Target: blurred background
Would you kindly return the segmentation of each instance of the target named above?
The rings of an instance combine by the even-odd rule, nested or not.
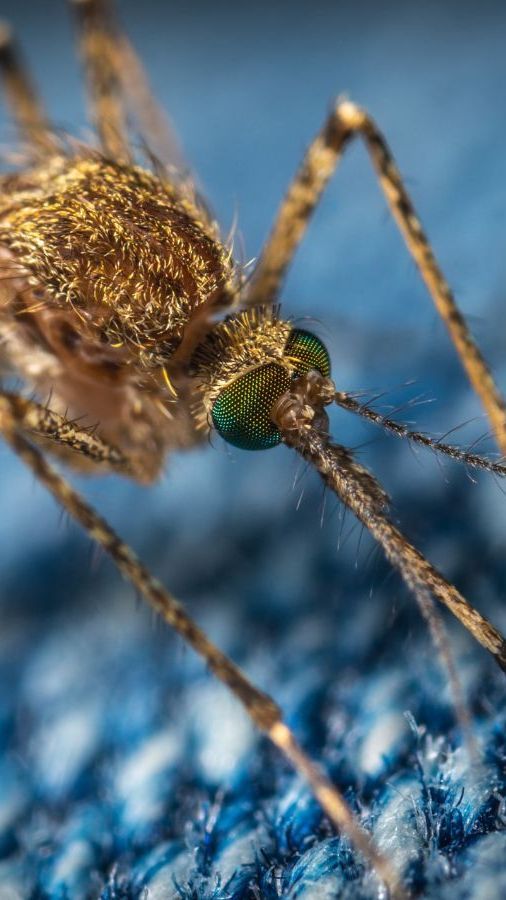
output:
[[[149,888],[149,897],[333,897],[345,886],[350,896],[374,896],[374,885],[321,817],[305,789],[249,727],[242,713],[181,642],[160,625],[15,458],[2,446],[0,541],[0,897],[136,897]],[[322,761],[415,889],[427,896],[482,896],[488,878],[497,886],[504,852],[504,685],[492,662],[453,621],[448,625],[485,762],[469,771],[447,688],[416,606],[368,539],[285,447],[258,454],[229,449],[217,439],[208,447],[169,459],[162,483],[146,490],[118,479],[72,478],[228,653],[280,701],[304,745]],[[500,2],[352,3],[176,3],[124,0],[117,7],[146,66],[157,97],[171,114],[184,148],[225,234],[238,219],[237,253],[242,262],[258,255],[283,192],[336,95],[345,94],[368,108],[386,134],[440,262],[501,386],[506,391],[506,283],[505,10]],[[362,146],[350,149],[314,218],[283,291],[283,313],[312,326],[328,344],[338,389],[384,394],[378,406],[437,436],[462,425],[451,437],[465,448],[484,435],[480,450],[494,451],[485,419],[388,213]],[[506,631],[504,548],[506,517],[502,485],[386,437],[341,412],[333,415],[333,433],[379,476],[393,498],[393,516],[417,545],[493,622]],[[0,0],[0,16],[13,23],[55,123],[73,133],[87,136],[83,90],[66,3]],[[3,145],[13,145],[14,131],[1,107],[0,134]]]

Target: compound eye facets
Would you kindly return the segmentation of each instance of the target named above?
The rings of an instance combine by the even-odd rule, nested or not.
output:
[[[285,355],[295,367],[295,372],[297,376],[301,376],[314,369],[320,372],[322,376],[329,377],[331,370],[330,358],[326,348],[319,338],[310,332],[299,329],[294,329],[290,334],[285,349]]]
[[[323,343],[313,333],[295,328],[290,334],[284,352],[284,359],[291,364],[289,368],[274,362],[261,365],[238,377],[220,392],[212,407],[211,414],[214,426],[219,434],[229,443],[243,450],[263,450],[277,445],[281,440],[280,432],[271,419],[271,412],[275,403],[290,387],[291,376],[299,377],[315,369],[324,377],[329,377],[331,368],[329,354]]]
[[[213,422],[217,432],[229,443],[243,450],[258,450],[267,449],[280,443],[281,436],[275,424],[271,421],[270,414],[275,402],[290,388],[290,378],[285,368],[275,363],[269,363],[251,370],[238,378],[221,391],[213,405],[211,413]]]

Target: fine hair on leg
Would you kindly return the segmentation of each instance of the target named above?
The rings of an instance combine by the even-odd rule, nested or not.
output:
[[[456,717],[471,761],[479,760],[478,747],[471,728],[471,716],[443,622],[432,598],[432,593],[450,608],[477,640],[493,653],[497,647],[489,640],[493,631],[498,643],[502,644],[502,656],[496,659],[504,670],[506,663],[506,643],[500,634],[467,603],[450,583],[446,582],[415,548],[411,546],[385,515],[388,497],[370,472],[355,460],[347,448],[330,442],[327,436],[312,428],[295,426],[296,410],[302,398],[284,396],[275,407],[274,417],[282,432],[285,443],[298,451],[305,460],[312,463],[326,484],[356,516],[382,547],[388,559],[400,573],[405,583],[414,595],[422,615],[429,627],[430,634],[448,678]],[[429,577],[429,570],[438,580],[442,593],[438,594]],[[462,611],[456,602],[457,598],[465,606]]]
[[[328,422],[323,406],[333,401],[336,391],[332,382],[313,371],[294,382],[292,387],[275,405],[271,415],[279,428],[286,444],[292,447],[316,468],[323,480],[369,531],[382,548],[387,558],[400,573],[407,586],[417,598],[419,591],[427,592],[448,607],[480,644],[488,650],[502,669],[506,672],[506,638],[462,596],[455,586],[446,580],[404,536],[388,517],[385,511],[388,503],[388,497],[371,473],[355,460],[348,449],[330,441],[327,428]]]
[[[0,391],[0,396],[7,400],[19,426],[24,431],[45,438],[55,446],[63,448],[85,458],[92,463],[131,477],[136,477],[136,473],[129,458],[120,450],[96,434],[93,428],[80,428],[78,423],[31,399],[8,392]]]
[[[472,386],[482,402],[502,453],[506,455],[506,407],[503,398],[462,314],[458,308],[451,290],[436,260],[431,246],[413,206],[386,140],[370,115],[350,101],[338,101],[330,113],[321,131],[309,146],[302,163],[283,200],[271,232],[252,275],[246,301],[251,306],[273,304],[278,297],[285,273],[305,232],[313,212],[350,141],[358,135],[363,138],[388,205],[437,309],[447,328]]]

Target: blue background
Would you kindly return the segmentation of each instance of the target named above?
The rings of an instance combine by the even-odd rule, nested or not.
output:
[[[36,888],[51,896],[99,896],[114,861],[120,865],[109,896],[133,896],[157,877],[162,896],[254,896],[245,885],[257,878],[261,896],[271,896],[270,861],[282,868],[285,896],[306,897],[325,879],[351,879],[351,894],[361,881],[341,859],[307,794],[250,730],[241,713],[180,642],[158,625],[111,568],[8,451],[1,448],[0,586],[2,701],[0,709],[6,813],[0,823],[0,876],[26,896]],[[146,490],[116,479],[73,479],[227,651],[280,700],[304,744],[326,763],[338,783],[374,812],[379,843],[392,802],[389,785],[417,797],[416,746],[430,780],[451,779],[435,813],[437,840],[400,836],[385,845],[392,856],[409,847],[399,865],[426,895],[440,896],[444,879],[448,890],[479,891],[504,851],[504,843],[480,852],[476,835],[494,833],[501,818],[488,807],[504,791],[489,752],[504,700],[503,683],[484,653],[451,621],[448,625],[490,768],[463,776],[451,705],[423,624],[411,599],[361,532],[285,447],[256,455],[229,450],[217,439],[214,446],[170,458],[162,483]],[[504,114],[506,13],[501,3],[384,3],[173,4],[121,2],[124,21],[148,68],[157,96],[170,111],[192,164],[226,235],[237,215],[239,258],[256,257],[287,183],[336,94],[345,93],[371,111],[387,136],[439,258],[499,383],[506,389],[505,345],[506,123]],[[467,422],[455,437],[465,447],[489,429],[381,197],[363,147],[351,148],[316,215],[283,291],[283,312],[297,318],[309,316],[330,349],[336,386],[348,390],[387,391],[382,408],[408,403],[404,416],[435,435]],[[378,474],[394,499],[393,513],[421,549],[503,630],[505,505],[501,487],[490,477],[469,478],[465,471],[373,431],[343,412],[334,414],[332,432]],[[1,0],[0,13],[14,23],[55,122],[72,132],[85,133],[82,86],[64,3],[19,3]],[[402,717],[407,708],[449,754],[447,769]],[[217,796],[219,811],[210,846],[206,830]],[[226,892],[214,894],[217,874],[234,879]],[[2,118],[3,141],[12,142],[13,128]],[[440,825],[461,816],[462,832]],[[410,400],[421,395],[434,403],[411,407]],[[456,803],[462,781],[466,800]],[[247,866],[242,883],[236,866]]]

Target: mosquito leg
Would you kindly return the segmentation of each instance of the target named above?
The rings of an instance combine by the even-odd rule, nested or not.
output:
[[[10,28],[7,24],[0,22],[0,70],[7,99],[13,115],[16,121],[22,137],[38,156],[45,156],[55,151],[56,142],[41,102],[38,96]]]
[[[98,134],[103,152],[113,160],[127,162],[130,156],[127,135],[127,126],[121,101],[120,88],[115,62],[112,56],[108,29],[109,25],[103,3],[99,0],[70,0],[75,10],[78,25],[80,47],[87,79],[90,101],[91,117]]]
[[[92,430],[79,428],[77,424],[47,407],[32,400],[19,395],[0,391],[0,396],[5,398],[9,404],[19,426],[23,432],[30,432],[37,436],[46,438],[53,443],[87,459],[98,466],[104,466],[124,475],[138,477],[139,473],[135,470],[130,459],[117,448],[96,435]]]
[[[506,638],[468,602],[452,584],[447,581],[403,535],[390,520],[385,512],[387,501],[386,494],[368,470],[359,464],[345,447],[330,442],[327,432],[323,405],[334,400],[335,389],[330,379],[325,379],[313,372],[295,382],[292,388],[275,406],[271,414],[280,429],[285,443],[297,451],[318,470],[323,480],[370,532],[383,549],[387,558],[400,573],[408,587],[419,601],[420,592],[427,592],[448,607],[480,644],[492,654],[501,668],[506,672]],[[308,417],[308,408],[315,411],[314,422]]]
[[[434,645],[439,654],[442,666],[446,669],[456,717],[471,761],[479,760],[478,747],[471,728],[471,716],[441,616],[434,603],[428,582],[421,577],[415,582],[409,579],[409,571],[399,565],[398,560],[388,553],[385,544],[371,526],[367,516],[360,516],[355,504],[359,494],[364,508],[366,504],[372,513],[389,524],[384,512],[388,504],[388,496],[370,472],[357,462],[350,451],[344,447],[329,443],[327,430],[328,422],[323,406],[338,398],[333,383],[314,371],[297,381],[289,392],[276,404],[272,414],[283,434],[285,443],[295,448],[306,460],[310,460],[321,475],[323,480],[357,516],[383,547],[388,558],[400,571],[407,585],[413,592],[421,613],[428,625]],[[342,485],[332,477],[336,469],[344,470],[349,474],[351,501],[341,490]],[[323,460],[324,450],[330,450],[329,466]]]
[[[404,186],[401,176],[385,139],[372,118],[363,110],[350,102],[336,102],[321,131],[310,146],[277,214],[273,228],[254,271],[246,301],[250,306],[272,304],[278,296],[284,275],[304,234],[312,214],[340,160],[346,147],[354,137],[361,136],[365,143],[389,207],[438,311],[444,321],[472,385],[483,404],[502,452],[506,455],[506,406],[485,361],[470,332],[467,323],[457,306],[450,288],[434,256],[431,246]]]
[[[283,721],[280,709],[272,699],[252,684],[238,667],[214,645],[187,614],[179,602],[153,577],[132,551],[117,535],[102,517],[48,464],[43,455],[21,433],[15,407],[7,394],[0,397],[0,429],[6,441],[62,506],[111,557],[122,574],[157,613],[204,659],[211,670],[231,691],[243,705],[253,722],[284,753],[298,773],[306,779],[322,807],[337,828],[342,829],[388,887],[392,897],[401,898],[405,896],[396,873],[388,861],[377,850],[367,832],[363,830],[340,793],[322,773],[300,747],[291,731]]]
[[[464,694],[464,690],[459,676],[445,626],[440,614],[429,591],[419,588],[416,595],[419,608],[429,628],[432,640],[448,673],[449,684],[456,716],[467,750],[470,762],[479,762],[480,756],[476,739],[473,732],[471,714]]]
[[[82,35],[83,52],[95,110],[94,115],[95,123],[105,149],[114,159],[128,156],[126,144],[126,109],[131,112],[138,125],[141,138],[145,141],[148,151],[154,155],[157,161],[172,165],[181,173],[185,169],[182,153],[177,139],[164,112],[153,95],[146,72],[141,61],[127,37],[118,24],[113,3],[109,0],[69,0],[76,8]]]
[[[182,171],[185,167],[178,140],[164,111],[157,101],[152,91],[144,66],[128,38],[117,21],[115,13],[115,4],[110,0],[96,0],[96,6],[100,13],[103,22],[107,22],[107,32],[110,49],[110,56],[116,68],[116,74],[121,87],[125,103],[137,122],[140,134],[149,149],[159,161],[175,166]]]

